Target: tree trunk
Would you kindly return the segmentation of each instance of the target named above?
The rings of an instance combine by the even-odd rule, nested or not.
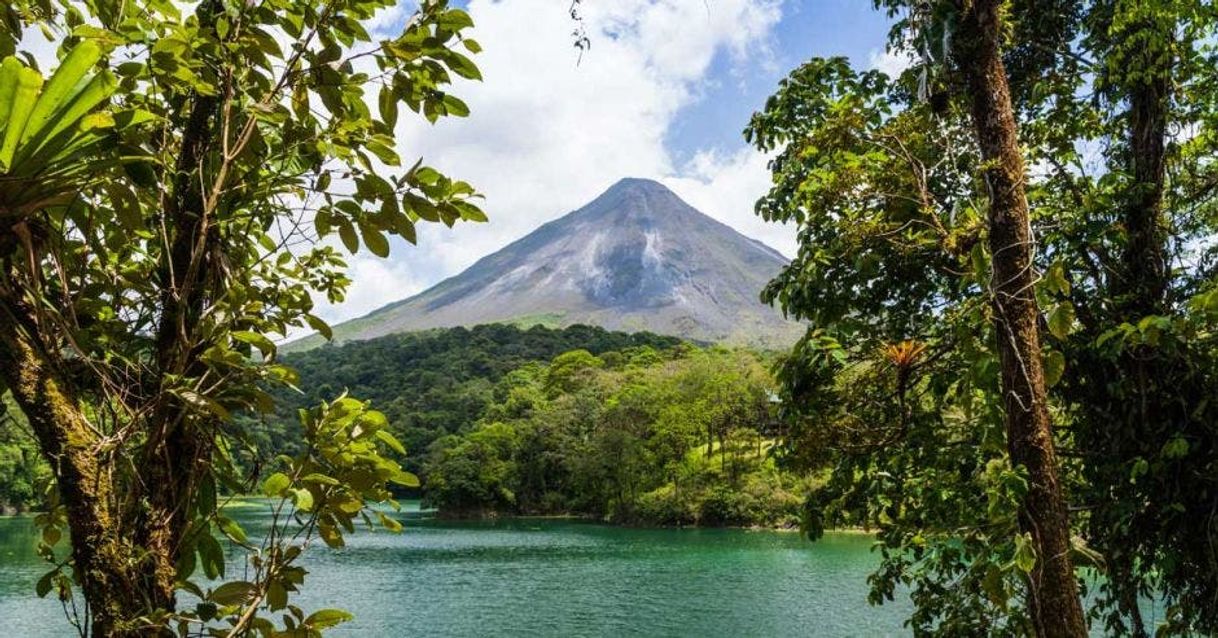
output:
[[[1088,634],[1070,554],[1070,534],[1059,480],[1047,400],[1038,325],[1039,311],[1034,293],[1033,248],[1025,186],[1026,173],[1020,149],[1006,73],[999,50],[1001,0],[977,0],[963,6],[956,59],[968,83],[975,129],[985,167],[985,176],[989,193],[989,238],[993,269],[992,294],[1009,452],[1013,463],[1026,468],[1030,486],[1019,516],[1022,531],[1029,534],[1037,553],[1036,565],[1029,577],[1028,608],[1036,635],[1044,637],[1080,637]]]
[[[1168,274],[1166,255],[1166,229],[1163,218],[1163,201],[1165,174],[1167,113],[1170,96],[1169,72],[1153,72],[1150,79],[1136,83],[1129,93],[1130,158],[1129,163],[1134,182],[1130,200],[1124,208],[1123,220],[1126,233],[1126,244],[1123,256],[1122,272],[1118,282],[1121,308],[1133,324],[1144,316],[1163,312]],[[1157,34],[1167,38],[1172,34]]]
[[[1159,61],[1152,50],[1139,66],[1144,76],[1130,80],[1128,95],[1129,154],[1126,166],[1133,179],[1122,213],[1125,238],[1119,275],[1113,279],[1111,297],[1116,301],[1116,312],[1110,328],[1122,323],[1136,324],[1147,315],[1165,314],[1168,310],[1169,267],[1167,261],[1167,232],[1163,207],[1166,172],[1166,146],[1168,114],[1171,102],[1171,62]],[[1142,344],[1119,356],[1115,376],[1139,382],[1128,385],[1133,394],[1113,397],[1117,401],[1139,406],[1137,444],[1114,449],[1108,445],[1110,456],[1130,462],[1154,454],[1173,435],[1178,434],[1173,425],[1174,405],[1161,405],[1159,387],[1153,380],[1180,378],[1179,362],[1152,345]],[[1109,574],[1120,611],[1128,618],[1131,637],[1142,638],[1149,635],[1138,607],[1139,580],[1136,576],[1135,552],[1125,551],[1129,545],[1119,536],[1112,540],[1123,547],[1108,548]],[[1133,31],[1153,34],[1154,38],[1170,43],[1174,33],[1148,20],[1133,27]],[[1099,538],[1110,538],[1111,530],[1102,530]],[[1097,421],[1093,427],[1105,427],[1111,424]]]
[[[1,315],[7,325],[0,333],[0,362],[0,378],[9,388],[39,441],[40,447],[54,474],[67,514],[72,549],[73,571],[89,605],[92,635],[108,636],[124,634],[124,623],[143,614],[145,609],[137,592],[135,553],[123,540],[113,511],[114,499],[112,480],[102,454],[100,437],[83,415],[69,385],[59,378],[58,368],[26,334],[18,315],[19,310],[12,302],[0,301]]]
[[[161,302],[163,310],[156,336],[156,365],[162,379],[178,377],[197,378],[207,371],[196,355],[209,344],[201,343],[196,331],[207,295],[223,294],[212,280],[214,272],[213,247],[219,239],[209,211],[205,210],[202,189],[205,160],[213,143],[213,122],[220,104],[216,97],[196,95],[191,101],[167,215],[173,235],[160,272]],[[151,591],[157,592],[157,608],[175,608],[176,563],[189,522],[188,515],[208,451],[201,425],[185,404],[171,392],[161,389],[148,427],[149,437],[143,453],[147,490],[133,517],[137,520],[138,544],[148,549],[154,562],[149,573]]]

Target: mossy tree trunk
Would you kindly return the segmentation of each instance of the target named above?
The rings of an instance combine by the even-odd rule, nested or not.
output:
[[[62,501],[66,507],[75,576],[89,604],[92,634],[98,636],[122,635],[126,623],[147,611],[141,591],[135,547],[125,540],[115,510],[116,502],[105,439],[89,422],[56,363],[27,332],[28,324],[21,315],[21,307],[7,297],[0,301],[7,327],[0,331],[0,358],[9,363],[0,367],[0,378],[11,390],[15,400],[26,416],[55,475]]]
[[[1019,516],[1021,531],[1030,535],[1038,558],[1029,578],[1028,607],[1035,634],[1046,637],[1080,637],[1088,634],[1070,554],[1070,535],[1054,446],[1046,390],[1039,331],[1039,310],[1034,291],[1036,275],[1032,261],[1034,247],[1025,188],[1026,174],[1006,74],[1000,52],[1001,0],[977,0],[961,6],[961,31],[955,55],[968,84],[975,130],[985,167],[989,201],[988,231],[992,263],[992,299],[1005,412],[1008,450],[1013,463],[1027,469],[1029,487]]]

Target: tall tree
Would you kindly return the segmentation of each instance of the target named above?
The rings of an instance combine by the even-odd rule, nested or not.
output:
[[[1078,291],[1056,296],[1082,326],[1061,343],[1067,359],[1062,396],[1072,415],[1071,442],[1084,457],[1079,499],[1086,508],[1087,533],[1093,546],[1104,554],[1110,577],[1100,584],[1106,630],[1116,633],[1149,634],[1138,601],[1153,596],[1166,600],[1170,628],[1213,632],[1218,618],[1206,611],[1218,589],[1213,569],[1215,533],[1197,522],[1209,518],[1216,489],[1210,463],[1218,441],[1217,417],[1205,399],[1218,389],[1209,315],[1197,294],[1213,287],[1212,252],[1215,142],[1211,134],[1215,113],[1216,52],[1212,42],[1218,12],[1205,2],[1087,2],[1077,54],[1089,64],[1094,98],[1061,99],[1053,108],[1056,121],[1086,120],[1096,122],[1086,134],[1075,128],[1067,138],[1073,146],[1098,148],[1104,170],[1090,175],[1071,161],[1057,162],[1045,199],[1061,197],[1058,216],[1069,231],[1047,249],[1059,254],[1062,270]],[[1073,127],[1048,126],[1059,134]]]
[[[1036,273],[1033,261],[1035,247],[1026,192],[1026,174],[1007,74],[1001,54],[1004,27],[1002,0],[976,0],[958,5],[958,34],[950,52],[966,83],[989,202],[987,233],[992,264],[991,295],[1010,461],[1027,469],[1029,487],[1020,514],[1021,529],[1033,539],[1037,561],[1031,573],[1028,601],[1030,616],[1038,636],[1086,636],[1086,625],[1071,557],[1070,533],[1050,417],[1040,335],[1040,311],[1035,294]]]
[[[969,51],[961,16],[983,5],[880,3],[900,15],[890,46],[921,61],[898,78],[850,71],[841,61],[813,60],[791,74],[746,132],[761,148],[779,150],[772,164],[776,186],[757,206],[761,215],[798,224],[802,251],[764,295],[813,325],[784,366],[782,381],[794,423],[797,462],[835,461],[833,480],[810,504],[813,522],[866,521],[879,527],[881,542],[904,555],[888,554],[873,583],[876,599],[889,597],[899,581],[914,585],[914,627],[948,633],[961,626],[976,630],[1010,614],[1017,631],[1029,631],[1003,602],[1013,590],[1002,556],[1020,556],[1020,535],[998,524],[1003,503],[1024,501],[1024,482],[1006,472],[1007,456],[995,453],[991,418],[1010,412],[998,383],[1000,342],[990,292],[998,282],[990,220],[993,179],[983,179],[1003,164],[983,159],[974,98],[960,55]],[[1059,448],[1060,486],[1074,505],[1072,556],[1105,571],[1092,612],[1113,633],[1145,633],[1139,602],[1156,595],[1166,602],[1168,631],[1211,631],[1214,555],[1212,462],[1217,420],[1206,398],[1216,392],[1214,330],[1214,139],[1215,8],[1199,2],[1037,2],[1001,4],[1001,56],[1021,153],[1034,168],[1022,177],[1033,246],[1027,253],[1036,303],[1044,373]],[[989,512],[953,508],[941,499],[950,494],[988,499]],[[972,587],[989,601],[951,593]],[[947,529],[955,540],[951,549],[938,544]]]
[[[312,312],[314,293],[339,301],[346,286],[341,257],[324,240],[335,233],[348,250],[388,254],[388,233],[414,242],[416,221],[482,220],[471,187],[421,165],[398,171],[395,132],[400,104],[428,119],[468,113],[463,102],[443,90],[454,75],[477,80],[479,71],[458,49],[478,52],[478,43],[460,35],[472,22],[442,0],[423,1],[398,36],[375,40],[361,23],[394,3],[383,0],[204,0],[187,16],[172,2],[131,3],[97,0],[85,3],[16,3],[0,23],[0,50],[22,53],[0,66],[0,318],[0,376],[30,423],[54,472],[60,505],[43,517],[45,554],[55,567],[39,584],[41,594],[55,586],[66,599],[76,584],[87,602],[80,630],[101,636],[199,631],[201,625],[227,618],[234,634],[268,626],[259,611],[282,609],[304,573],[291,565],[302,547],[272,531],[252,565],[256,578],[205,590],[190,579],[197,566],[210,578],[224,573],[224,558],[215,536],[258,549],[223,512],[217,492],[248,492],[258,476],[241,465],[253,457],[232,413],[273,409],[265,383],[293,383],[296,374],[276,361],[274,339],[301,325],[329,331]],[[386,481],[415,482],[377,446],[400,450],[380,415],[350,398],[301,413],[308,450],[289,460],[262,487],[297,513],[276,521],[303,520],[303,533],[336,545],[366,500],[389,499]],[[64,57],[47,82],[22,47],[24,32],[40,28],[60,43]],[[290,625],[319,631],[344,616],[296,614]],[[71,557],[59,564],[50,550],[65,528],[71,533]],[[178,607],[181,590],[204,600],[194,611]],[[374,117],[367,88],[379,88]]]

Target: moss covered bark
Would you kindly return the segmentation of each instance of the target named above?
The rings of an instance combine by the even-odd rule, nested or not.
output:
[[[957,61],[968,83],[975,130],[983,158],[990,206],[988,224],[992,269],[991,290],[1005,412],[1008,450],[1013,463],[1027,469],[1029,487],[1020,514],[1020,529],[1031,537],[1038,558],[1029,578],[1029,610],[1035,635],[1047,637],[1080,637],[1088,634],[1070,554],[1070,537],[1049,416],[1039,330],[1039,310],[1034,292],[1036,275],[1032,263],[1034,243],[1025,188],[1026,171],[1020,147],[1007,77],[999,47],[1002,24],[1000,0],[979,0],[964,4]]]

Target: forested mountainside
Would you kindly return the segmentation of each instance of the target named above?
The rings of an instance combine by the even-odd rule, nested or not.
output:
[[[768,361],[752,351],[699,345],[648,333],[625,334],[588,326],[522,328],[496,324],[393,335],[287,355],[286,362],[299,370],[302,393],[281,393],[281,411],[257,428],[266,456],[291,452],[300,445],[295,408],[331,399],[345,391],[369,401],[387,416],[390,431],[408,448],[404,465],[422,478],[422,494],[445,515],[572,514],[633,524],[795,525],[808,481],[777,467],[772,450],[779,428]]]
[[[495,389],[496,398],[473,427],[437,440],[428,451],[424,465],[426,499],[446,514],[484,516],[488,514],[573,514],[624,523],[652,525],[738,525],[797,526],[802,506],[813,484],[811,476],[790,471],[775,453],[782,431],[767,362],[751,351],[711,346],[707,348],[635,348],[596,355],[581,349],[559,355],[549,364],[531,364],[507,374]]]
[[[677,338],[644,333],[628,334],[582,325],[557,330],[538,326],[526,330],[508,325],[485,325],[467,329],[462,327],[401,334],[321,348],[288,355],[284,361],[298,370],[300,392],[280,391],[278,411],[259,430],[259,448],[271,454],[290,453],[298,446],[297,408],[332,399],[344,391],[369,402],[387,416],[393,430],[407,448],[406,467],[416,472],[420,470],[422,455],[432,441],[474,423],[494,399],[495,386],[507,373],[530,363],[548,361],[565,352],[581,348],[595,354],[645,347],[659,349],[678,347],[683,343]]]

